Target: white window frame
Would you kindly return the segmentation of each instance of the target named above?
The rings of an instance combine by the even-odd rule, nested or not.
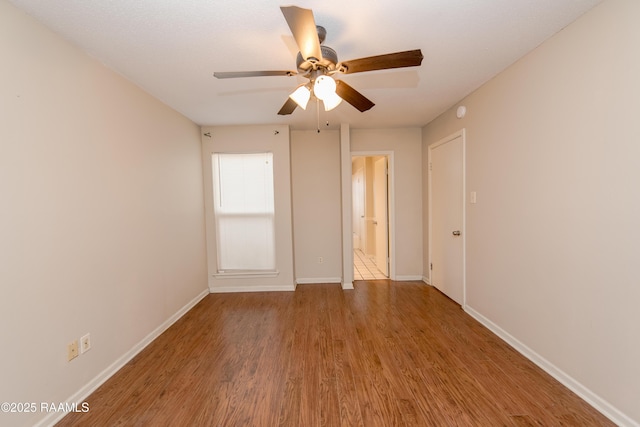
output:
[[[273,152],[234,153],[224,152],[215,152],[211,155],[214,220],[216,229],[217,263],[216,276],[265,276],[276,275],[275,214]],[[265,161],[265,169],[254,169],[255,174],[249,173],[243,168],[255,161]],[[221,169],[221,162],[227,158],[227,168],[235,162],[235,166],[226,172]],[[232,182],[221,182],[221,179],[234,180],[236,185]],[[253,229],[256,233],[246,232]],[[244,196],[238,197],[240,191]]]

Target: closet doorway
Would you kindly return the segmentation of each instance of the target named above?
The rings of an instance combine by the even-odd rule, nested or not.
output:
[[[358,155],[352,157],[352,189],[353,205],[352,214],[354,261],[354,280],[367,280],[386,279],[390,277],[389,224],[389,157],[385,155]]]

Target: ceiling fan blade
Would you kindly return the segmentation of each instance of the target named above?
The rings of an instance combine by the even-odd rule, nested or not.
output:
[[[232,78],[252,77],[269,76],[293,76],[298,74],[294,71],[285,70],[280,71],[252,71],[230,72],[214,72],[214,77],[221,79]]]
[[[297,103],[290,98],[287,98],[287,100],[278,113],[278,115],[287,115],[292,114],[292,113],[295,109],[297,107]]]
[[[296,6],[284,6],[281,10],[287,22],[295,40],[304,59],[314,58],[318,61],[322,59],[321,47],[312,10],[308,9],[304,9]]]
[[[421,49],[413,50],[362,58],[353,60],[343,61],[337,66],[341,71],[346,74],[378,70],[417,66],[421,65],[423,58]]]
[[[343,81],[337,79],[336,84],[336,94],[344,100],[353,106],[361,112],[367,111],[375,105],[374,103],[365,97],[360,93]]]

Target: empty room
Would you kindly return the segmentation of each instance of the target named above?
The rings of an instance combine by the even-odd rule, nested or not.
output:
[[[636,0],[451,0],[280,2],[154,1],[0,0],[0,343],[0,426],[170,425],[175,426],[347,426],[640,425],[640,283],[636,269],[640,255],[640,130],[636,124],[640,106],[640,3]]]

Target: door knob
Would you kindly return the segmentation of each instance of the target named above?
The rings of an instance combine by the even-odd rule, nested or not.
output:
[[[460,236],[460,234],[461,234],[459,230],[454,231],[452,232],[453,236]]]

